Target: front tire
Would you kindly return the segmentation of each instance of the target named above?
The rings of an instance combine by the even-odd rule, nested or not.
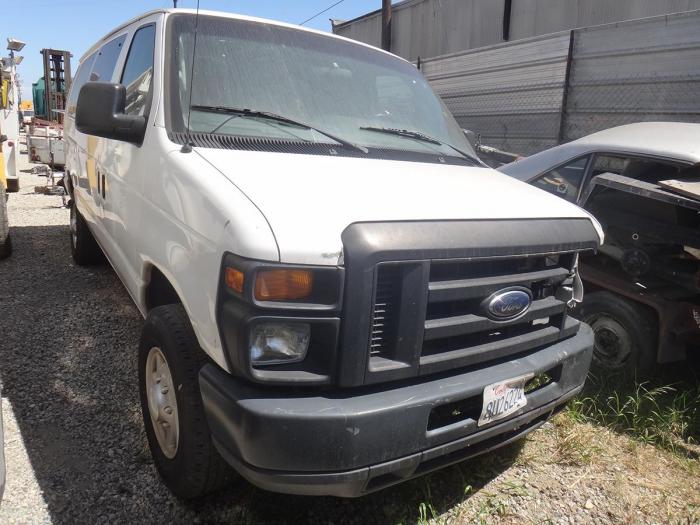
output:
[[[74,201],[70,208],[70,235],[71,251],[72,257],[75,263],[80,266],[88,266],[98,264],[103,261],[103,255],[100,248],[89,229],[85,220],[77,209],[77,205]]]
[[[598,291],[586,295],[583,302],[573,315],[590,325],[595,335],[595,345],[593,355],[593,369],[603,373],[624,373],[642,375],[650,374],[656,362],[656,356],[658,332],[658,322],[654,314],[644,306],[607,291]]]
[[[8,232],[4,242],[0,243],[0,260],[5,259],[11,256],[12,252],[12,245],[10,233]]]
[[[7,194],[2,183],[0,183],[0,229],[7,228],[7,234],[4,240],[0,242],[0,260],[10,257],[12,253],[12,244],[10,235],[7,205]]]
[[[213,443],[204,411],[198,380],[199,372],[206,359],[200,348],[184,308],[178,304],[157,307],[149,312],[143,329],[139,351],[139,378],[142,413],[149,445],[157,470],[167,486],[176,496],[185,499],[197,499],[220,488],[232,478],[232,470],[220,456]]]

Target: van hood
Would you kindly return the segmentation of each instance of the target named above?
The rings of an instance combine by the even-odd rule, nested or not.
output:
[[[230,150],[195,148],[198,153],[237,186],[260,210],[266,218],[276,239],[282,262],[305,264],[335,265],[341,260],[342,248],[341,234],[346,227],[357,222],[493,219],[587,218],[592,219],[602,241],[602,230],[587,212],[564,200],[489,168],[356,158],[236,151],[234,156]]]

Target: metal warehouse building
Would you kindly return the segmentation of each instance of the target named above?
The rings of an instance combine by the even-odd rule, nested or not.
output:
[[[700,9],[700,0],[404,0],[393,5],[391,52],[412,61],[500,43],[505,41],[522,39],[577,28],[693,10]],[[333,33],[380,47],[381,39],[381,9],[346,22],[334,22]]]
[[[612,126],[639,121],[675,121],[700,122],[700,0],[407,0],[393,5],[391,52],[417,63],[462,126],[480,134],[484,143],[523,154],[529,154]],[[381,11],[376,11],[346,22],[332,24],[336,34],[379,46],[381,41]]]

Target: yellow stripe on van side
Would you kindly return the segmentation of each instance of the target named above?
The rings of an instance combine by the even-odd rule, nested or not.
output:
[[[7,180],[6,176],[5,167],[4,155],[2,151],[2,144],[0,144],[0,185],[1,183],[6,190],[7,188]],[[2,130],[0,126],[0,134],[2,134]]]

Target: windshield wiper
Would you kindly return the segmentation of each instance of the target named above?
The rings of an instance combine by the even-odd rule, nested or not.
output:
[[[448,143],[443,142],[419,131],[381,127],[369,126],[364,126],[359,129],[365,130],[389,134],[414,139],[433,144],[448,147],[455,151],[464,157],[482,166],[482,161],[472,154],[467,153]]]
[[[368,153],[368,149],[362,146],[336,136],[330,133],[305,123],[280,115],[271,112],[241,108],[222,106],[200,105],[192,105],[192,109],[207,112],[227,114],[231,116],[208,133],[212,135],[232,119],[238,117],[249,117],[266,119],[293,126],[315,131],[333,140],[346,147],[358,150],[364,153]]]

